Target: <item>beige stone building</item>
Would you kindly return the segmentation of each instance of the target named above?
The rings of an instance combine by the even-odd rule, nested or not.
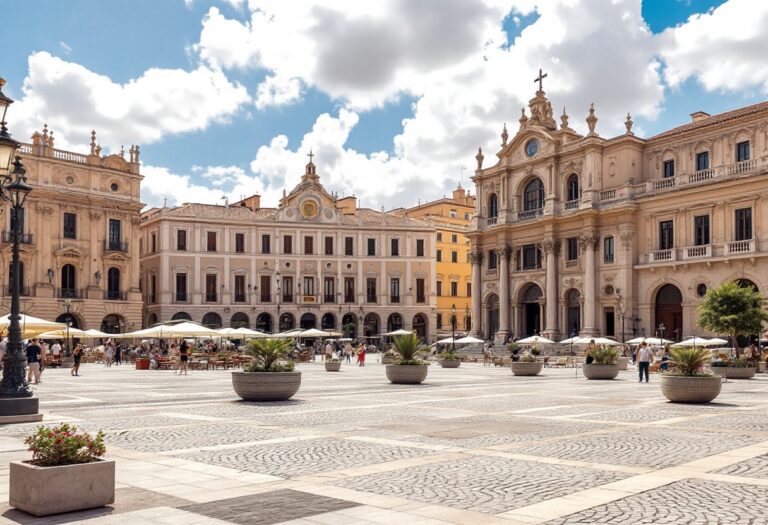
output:
[[[70,321],[74,327],[85,329],[95,328],[114,333],[140,328],[142,307],[139,279],[138,239],[141,204],[140,197],[139,148],[131,145],[127,161],[124,153],[102,156],[93,131],[90,153],[86,155],[54,148],[54,135],[46,127],[33,135],[31,144],[23,144],[18,152],[26,169],[29,184],[33,187],[21,216],[23,236],[21,247],[21,308],[23,313],[50,320]],[[7,313],[10,307],[9,270],[11,258],[11,222],[15,220],[6,204],[1,210],[5,227],[0,238],[0,270],[5,279],[2,288],[1,309]]]
[[[231,205],[186,204],[172,208],[151,209],[142,214],[141,251],[143,290],[148,310],[145,324],[174,319],[190,319],[212,327],[245,326],[269,332],[312,327],[342,331],[350,337],[372,337],[397,328],[413,329],[427,340],[434,340],[435,280],[435,232],[426,222],[357,207],[355,197],[338,198],[328,193],[321,184],[314,163],[309,162],[300,183],[282,198],[277,208],[261,208],[259,195]]]
[[[570,129],[566,113],[556,125],[550,103],[541,87],[520,118],[520,128],[510,141],[505,126],[497,163],[483,168],[484,154],[478,151],[475,178],[478,206],[471,233],[474,289],[481,291],[473,296],[474,329],[485,337],[495,336],[497,340],[539,332],[556,339],[578,334],[601,334],[618,338],[657,334],[674,339],[708,334],[697,325],[696,310],[707,289],[732,279],[766,292],[768,283],[768,103],[761,103],[713,116],[703,112],[693,113],[691,122],[646,139],[634,136],[631,117],[627,115],[625,134],[610,139],[598,136],[596,110],[592,106],[587,115],[588,134],[583,136]]]

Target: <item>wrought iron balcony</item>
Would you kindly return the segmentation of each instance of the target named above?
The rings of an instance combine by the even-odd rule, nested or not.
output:
[[[117,241],[113,240],[106,240],[104,246],[105,252],[128,252],[128,248],[129,244],[128,242]]]
[[[33,234],[29,233],[23,233],[19,235],[19,242],[22,244],[33,244]],[[2,243],[13,243],[13,232],[9,231],[1,231],[1,239]]]

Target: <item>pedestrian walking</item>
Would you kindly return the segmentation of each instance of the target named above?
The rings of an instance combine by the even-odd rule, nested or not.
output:
[[[363,367],[365,366],[366,347],[364,343],[361,343],[357,353],[357,358],[358,366]]]
[[[108,341],[105,346],[105,367],[111,367],[113,361],[114,355],[114,346],[112,342]]]
[[[188,375],[189,344],[186,340],[182,340],[179,349],[179,365],[178,374],[181,375]]]
[[[491,355],[490,346],[488,342],[483,343],[483,365],[486,366],[491,366]]]
[[[648,343],[642,342],[637,357],[639,376],[639,382],[643,382],[643,376],[645,376],[645,383],[649,382],[649,371],[650,363],[654,360],[653,352],[647,344]]]
[[[41,348],[38,344],[37,339],[32,339],[26,348],[26,352],[28,367],[28,374],[27,381],[31,383],[33,378],[35,383],[36,384],[40,383],[41,367]]]
[[[354,351],[353,347],[352,346],[348,341],[345,346],[344,351],[345,362],[347,363],[351,363],[352,355]]]
[[[122,355],[122,347],[119,345],[115,345],[114,348],[114,356],[113,358],[116,365],[121,365]]]
[[[79,344],[77,344],[74,349],[73,352],[74,365],[71,371],[71,376],[79,376],[79,367],[80,367],[83,350],[82,346]]]

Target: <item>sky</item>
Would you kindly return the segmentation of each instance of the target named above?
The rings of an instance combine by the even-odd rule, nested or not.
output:
[[[623,133],[626,114],[631,113],[637,136],[648,137],[691,120],[689,114],[701,110],[713,114],[764,100],[768,92],[768,30],[768,1],[740,0],[325,0],[2,0],[12,22],[4,25],[0,75],[6,79],[5,94],[17,100],[8,112],[8,127],[17,140],[25,141],[45,124],[55,132],[56,147],[86,153],[92,129],[106,154],[137,143],[141,147],[142,199],[147,206],[178,205],[187,202],[223,203],[258,193],[264,206],[275,206],[284,189],[290,191],[299,181],[311,149],[325,188],[340,195],[357,195],[362,206],[376,209],[409,206],[448,194],[458,183],[470,189],[478,146],[484,150],[486,167],[494,161],[505,122],[514,137],[521,109],[533,96],[539,67],[548,75],[543,85],[558,117],[565,109],[572,127],[583,133],[590,102],[595,104],[598,134],[607,138]]]

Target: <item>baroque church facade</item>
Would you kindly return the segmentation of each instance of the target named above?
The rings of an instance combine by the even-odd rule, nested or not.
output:
[[[570,128],[565,110],[556,124],[551,104],[542,88],[540,72],[538,91],[521,113],[518,132],[510,139],[505,125],[495,164],[485,167],[483,150],[478,150],[475,176],[477,207],[469,236],[471,240],[473,332],[498,342],[539,333],[557,341],[574,335],[603,335],[625,340],[635,336],[657,335],[678,340],[694,335],[710,335],[698,326],[696,310],[708,289],[730,279],[766,292],[768,284],[768,101],[714,116],[701,111],[691,114],[691,122],[646,139],[634,135],[632,117],[627,114],[625,134],[607,139],[598,135],[596,110],[592,104],[587,117],[588,133],[582,136]]]

